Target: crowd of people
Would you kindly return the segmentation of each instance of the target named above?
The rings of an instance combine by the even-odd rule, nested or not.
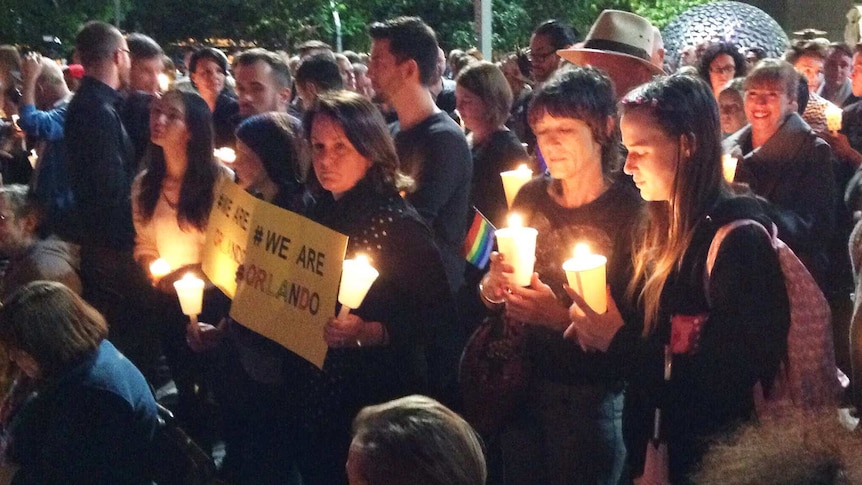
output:
[[[219,480],[239,484],[613,484],[716,483],[745,476],[728,462],[762,428],[834,414],[840,402],[862,410],[862,304],[852,302],[862,256],[862,108],[862,47],[813,39],[796,40],[782,58],[763,58],[764,49],[718,41],[688,48],[680,66],[669,73],[659,30],[634,13],[603,11],[584,38],[562,20],[544,21],[531,35],[529,47],[488,61],[475,49],[442,51],[434,30],[417,17],[399,17],[369,25],[370,53],[336,52],[322,41],[304,42],[293,56],[256,47],[229,55],[215,47],[189,48],[177,65],[152,38],[93,20],[80,27],[70,65],[0,45],[0,88],[5,116],[16,121],[0,133],[0,253],[6,262],[0,282],[0,344],[11,361],[0,414],[0,483],[148,483],[156,457],[157,399],[172,409],[182,426],[208,451],[221,441]],[[229,317],[230,299],[206,279],[201,267],[209,216],[221,186],[231,181],[255,197],[348,236],[346,258],[363,252],[380,273],[360,306],[347,313],[333,308],[320,337],[328,349],[322,369]],[[817,406],[775,417],[761,403],[780,401],[788,375],[792,315],[803,302],[794,301],[776,236],[796,254],[831,307],[834,347],[813,358],[834,359],[850,377],[845,397],[830,391]],[[468,229],[478,216],[500,229],[514,213],[538,233],[529,283],[516,281],[516,257],[499,247],[484,262],[464,257]],[[563,263],[581,242],[606,258],[607,310],[593,308],[568,280]],[[519,364],[518,381],[490,391],[477,406],[466,353],[494,334],[494,357]],[[172,283],[190,271],[207,281],[200,321],[187,323]],[[808,461],[826,484],[862,473],[846,452]],[[524,164],[535,174],[509,201],[500,174]],[[804,483],[808,465],[787,467],[783,483]],[[858,447],[858,437],[840,427],[841,443]],[[175,400],[154,391],[170,381],[176,386]],[[170,266],[167,275],[150,271],[157,259]],[[751,463],[752,476],[762,477],[762,464]],[[783,444],[804,449],[808,439]],[[236,159],[215,155],[230,147]],[[831,119],[843,108],[841,127]]]

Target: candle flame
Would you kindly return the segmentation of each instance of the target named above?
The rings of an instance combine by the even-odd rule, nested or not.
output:
[[[522,164],[518,166],[517,170],[520,171],[529,171],[531,174],[532,172],[526,164]]]
[[[236,159],[236,155],[234,150],[228,147],[221,147],[214,150],[214,156],[218,158],[222,161],[226,163],[233,163]]]
[[[513,213],[508,216],[507,220],[509,228],[519,228],[523,227],[523,221],[522,217],[518,214]]]
[[[370,265],[369,260],[367,256],[363,254],[359,254],[355,257],[355,261],[360,264],[365,265]]]
[[[170,80],[169,76],[164,73],[161,73],[157,75],[159,87],[162,92],[167,92],[170,87]]]
[[[163,258],[158,258],[150,264],[150,271],[153,276],[163,276],[169,274],[171,270],[170,266]]]
[[[182,279],[183,280],[191,282],[192,281],[199,280],[193,273],[189,272],[185,274]]]
[[[574,248],[574,257],[577,258],[583,257],[591,254],[591,251],[589,245],[585,243],[577,243]]]

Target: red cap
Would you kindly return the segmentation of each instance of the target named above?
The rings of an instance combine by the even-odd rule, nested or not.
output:
[[[84,69],[82,65],[78,64],[69,64],[67,68],[71,76],[76,79],[81,79],[84,75]]]

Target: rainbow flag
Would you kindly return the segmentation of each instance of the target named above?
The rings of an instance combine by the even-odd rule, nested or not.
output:
[[[489,261],[491,252],[493,247],[493,241],[495,228],[480,211],[473,206],[474,216],[462,249],[462,252],[468,262],[481,269],[485,268]]]

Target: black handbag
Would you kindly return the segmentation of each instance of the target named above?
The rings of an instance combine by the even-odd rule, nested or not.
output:
[[[157,485],[203,485],[216,483],[216,467],[210,456],[179,427],[172,412],[157,402],[159,425],[153,444],[152,463],[152,478]]]
[[[459,381],[463,402],[464,418],[479,431],[486,436],[497,431],[521,405],[525,399],[531,371],[526,351],[526,329],[520,322],[516,322],[501,315],[491,315],[484,320],[468,340],[461,358],[459,373]]]

